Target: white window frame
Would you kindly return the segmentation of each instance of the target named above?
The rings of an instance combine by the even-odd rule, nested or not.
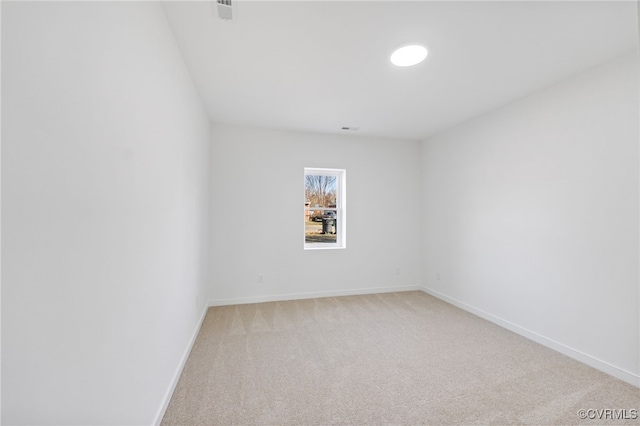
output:
[[[346,169],[316,168],[304,168],[303,189],[303,194],[305,194],[305,185],[307,175],[336,176],[336,208],[304,206],[304,218],[308,217],[308,211],[335,210],[337,219],[336,236],[336,243],[307,243],[305,236],[305,221],[303,221],[303,237],[304,250],[342,249],[346,249]]]

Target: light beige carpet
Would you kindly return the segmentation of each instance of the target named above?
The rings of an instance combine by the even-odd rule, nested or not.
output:
[[[219,307],[210,308],[163,420],[162,425],[200,425],[429,424],[437,425],[454,424],[640,424],[634,413],[640,414],[640,391],[636,388],[421,292],[405,292]],[[587,410],[589,418],[581,420],[578,410]]]

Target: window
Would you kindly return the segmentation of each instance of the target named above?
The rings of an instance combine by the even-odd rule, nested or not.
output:
[[[345,179],[346,171],[341,169],[331,169],[305,168],[304,180],[305,188],[304,229],[304,249],[346,248],[346,186]]]

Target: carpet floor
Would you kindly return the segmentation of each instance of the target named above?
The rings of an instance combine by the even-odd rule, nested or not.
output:
[[[498,326],[421,292],[401,292],[381,294],[325,298],[218,307],[209,309],[163,419],[162,425],[205,425],[430,424],[435,425],[466,424],[586,424],[640,424],[640,393],[639,389]]]

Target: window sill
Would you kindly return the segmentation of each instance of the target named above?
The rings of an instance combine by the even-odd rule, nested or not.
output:
[[[314,251],[315,250],[335,250],[345,249],[347,248],[343,245],[329,245],[325,244],[321,245],[319,244],[315,244],[309,245],[305,244],[303,248],[306,250]]]

